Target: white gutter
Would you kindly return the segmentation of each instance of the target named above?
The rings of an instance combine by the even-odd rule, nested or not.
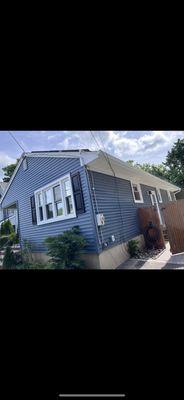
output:
[[[114,164],[114,168],[117,167],[121,168],[122,174],[123,175],[119,178],[123,178],[127,180],[137,179],[139,183],[148,185],[161,188],[161,189],[173,191],[179,190],[180,191],[179,187],[173,184],[155,176],[140,169],[129,165],[125,162],[107,153],[106,153],[110,162]],[[86,165],[90,165],[88,166],[92,168],[98,172],[101,172],[107,174],[109,169],[108,163],[106,162],[106,166],[105,169],[102,163],[101,171],[98,164],[96,164],[96,170],[95,167],[95,162],[92,166],[92,162],[96,160],[100,160],[104,163],[106,161],[102,151],[99,151],[97,157],[95,157],[95,160],[90,161],[86,162]],[[112,171],[109,171],[109,175],[112,175]],[[118,178],[118,175],[116,171],[116,175]],[[99,167],[99,171],[98,170]]]

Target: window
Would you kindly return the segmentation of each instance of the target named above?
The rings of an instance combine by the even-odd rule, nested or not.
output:
[[[169,201],[172,201],[172,198],[171,193],[168,189],[167,192]]]
[[[60,185],[58,185],[53,188],[54,194],[54,199],[56,214],[57,216],[61,216],[64,215],[64,206],[62,198],[61,189]]]
[[[69,180],[69,179],[65,181],[64,184],[65,199],[66,201],[67,214],[72,214],[74,212],[72,200],[71,191],[71,186]]]
[[[54,216],[53,211],[52,194],[52,188],[50,188],[44,191],[45,199],[46,215],[46,219],[52,219]]]
[[[141,203],[143,203],[143,198],[141,189],[140,184],[136,183],[131,183],[133,196],[134,200],[134,202]]]
[[[157,188],[157,195],[159,203],[162,203],[162,198],[160,189]]]
[[[40,221],[44,220],[43,219],[43,206],[42,193],[38,193],[38,202],[39,216]]]
[[[46,223],[53,222],[64,219],[74,217],[76,216],[74,202],[73,193],[71,183],[70,175],[68,175],[63,177],[40,189],[35,192],[36,206],[36,212],[37,216],[38,224],[42,224]]]

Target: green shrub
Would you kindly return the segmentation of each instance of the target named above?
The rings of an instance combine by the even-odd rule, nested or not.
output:
[[[7,246],[6,249],[3,261],[3,268],[6,269],[11,269],[16,267],[16,262],[15,257],[13,251],[12,251],[10,246]]]
[[[9,242],[9,236],[1,236],[0,239],[0,251],[5,245],[6,247],[6,243],[8,246]]]
[[[14,232],[10,233],[12,234],[0,236],[0,249],[1,249],[7,245],[12,246],[13,244],[17,244],[19,243],[19,239],[18,234],[17,234]]]
[[[18,233],[13,232],[9,235],[9,239],[13,246],[13,244],[18,244],[19,242],[19,237]]]
[[[139,251],[139,242],[136,240],[130,240],[128,243],[128,250],[131,257],[134,257],[138,255]]]
[[[54,268],[79,268],[84,267],[84,262],[79,259],[79,255],[86,245],[86,241],[84,237],[80,233],[79,227],[74,227],[70,230],[66,231],[61,235],[53,237],[48,237],[45,241],[46,245],[48,249],[48,254],[51,258],[51,263]]]
[[[1,226],[1,235],[9,235],[15,232],[14,231],[13,225],[12,225],[10,220],[8,219],[2,223]]]
[[[33,247],[30,241],[26,239],[23,241],[23,245],[22,256],[25,263],[25,264],[29,264],[33,262],[34,261],[33,258],[32,254],[33,248]]]
[[[32,254],[34,250],[34,246],[33,245],[29,240],[25,239],[23,242],[22,259],[22,263],[16,268],[21,269],[51,269],[52,267],[52,266],[48,261],[48,263],[41,261],[34,261],[33,255]]]

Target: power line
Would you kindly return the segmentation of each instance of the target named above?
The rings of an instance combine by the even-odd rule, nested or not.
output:
[[[11,131],[8,131],[8,132],[10,135],[21,149],[21,151],[22,149],[24,153],[25,151],[25,150],[20,144]]]
[[[114,177],[114,181],[116,186],[116,192],[118,195],[117,197],[118,201],[119,210],[122,223],[122,227],[124,224],[124,222],[121,207],[119,196],[119,190],[117,179],[115,172],[112,166],[104,145],[100,137],[99,137],[103,147],[104,151],[102,150],[101,150],[112,172]],[[96,143],[99,148],[100,148],[100,145],[95,136],[93,132],[94,131],[90,131],[92,136]],[[123,254],[124,254],[124,251],[122,243],[121,242],[121,246]]]

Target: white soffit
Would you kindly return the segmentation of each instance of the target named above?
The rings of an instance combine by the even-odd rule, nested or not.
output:
[[[163,180],[152,175],[140,169],[133,167],[122,161],[108,154],[108,158],[114,171],[116,176],[123,179],[135,181],[135,182],[162,189],[169,190],[173,191],[180,190],[180,188]],[[86,163],[89,169],[94,171],[113,176],[113,173],[109,165],[107,160],[102,152],[98,152],[98,157],[91,161]]]

